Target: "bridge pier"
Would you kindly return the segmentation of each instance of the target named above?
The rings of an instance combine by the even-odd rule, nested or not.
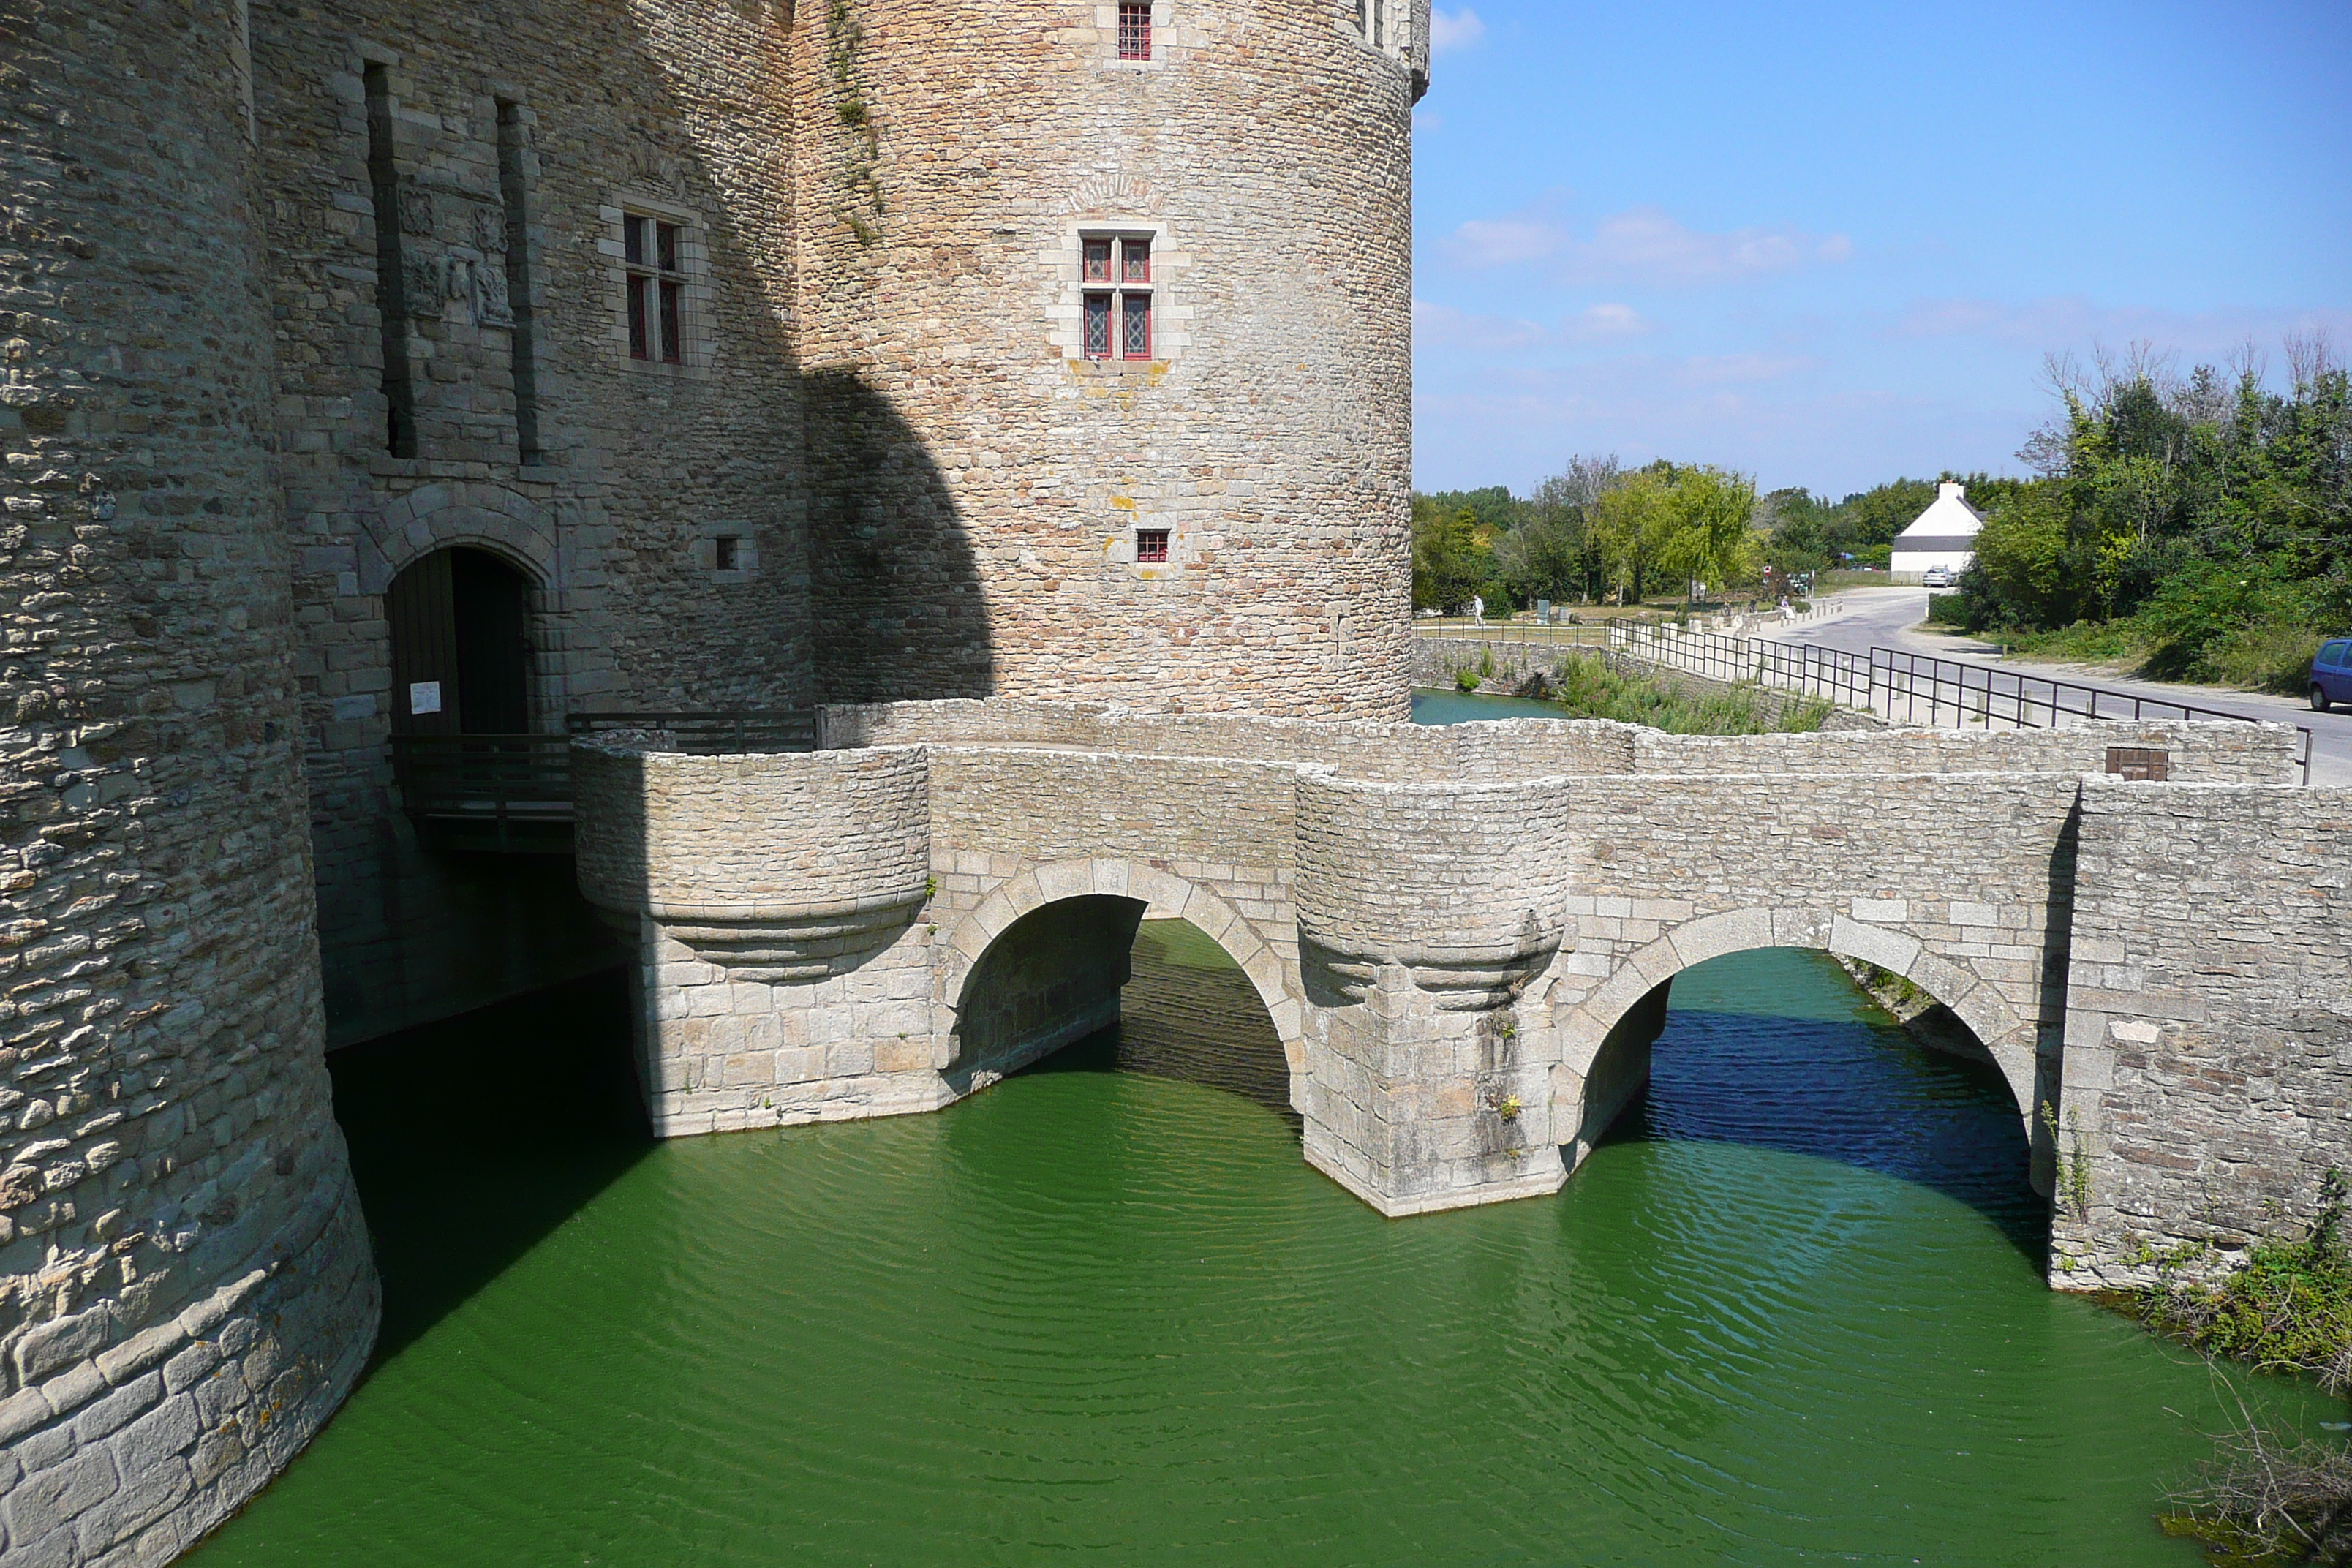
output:
[[[1402,963],[1382,963],[1359,1002],[1311,1015],[1303,1148],[1308,1163],[1384,1215],[1394,1217],[1553,1193],[1568,1177],[1553,1124],[1549,1068],[1521,1032],[1518,1010],[1507,1005],[1474,1010],[1451,1010]]]

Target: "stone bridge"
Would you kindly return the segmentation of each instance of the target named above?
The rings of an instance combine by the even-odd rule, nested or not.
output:
[[[2244,1238],[2265,1193],[2308,1191],[2352,1149],[2352,1000],[2344,903],[2352,795],[2291,787],[2291,731],[2248,724],[2131,723],[2012,734],[1916,731],[1695,739],[1597,721],[1518,721],[1444,728],[1135,714],[1116,709],[1000,700],[828,708],[813,753],[686,755],[657,735],[619,736],[574,748],[583,889],[641,943],[641,1068],[654,1126],[666,1135],[936,1110],[1116,1019],[1134,931],[1147,912],[1184,918],[1217,942],[1251,979],[1286,1048],[1307,1162],[1388,1215],[1552,1193],[1641,1087],[1673,975],[1717,955],[1774,945],[1821,949],[1892,970],[1945,1003],[1987,1049],[2013,1092],[2044,1192],[2056,1188],[2053,1276],[2071,1284],[2122,1279],[2139,1238]]]

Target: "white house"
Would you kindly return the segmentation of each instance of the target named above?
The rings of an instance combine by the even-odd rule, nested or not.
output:
[[[1939,565],[1956,575],[1973,561],[1974,538],[1984,524],[1984,516],[1965,501],[1963,485],[1947,481],[1938,484],[1937,499],[1893,541],[1890,575],[1920,574]]]

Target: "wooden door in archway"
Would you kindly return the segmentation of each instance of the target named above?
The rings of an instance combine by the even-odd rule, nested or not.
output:
[[[530,730],[529,584],[521,574],[490,552],[458,546],[434,552],[408,566],[391,584],[384,598],[392,653],[392,731],[403,735],[519,734]]]

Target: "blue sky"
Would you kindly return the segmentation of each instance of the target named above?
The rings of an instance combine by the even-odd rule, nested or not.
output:
[[[2022,472],[2014,451],[2048,412],[2044,356],[2147,342],[2189,363],[2222,360],[2252,337],[2282,369],[2281,339],[2315,327],[2352,352],[2352,2],[1906,5],[1671,3],[1561,5],[1544,0],[1439,0],[1433,87],[1416,112],[1416,482],[1425,489],[1505,483],[1523,492],[1577,452],[1713,462],[1830,495],[1948,468]]]

